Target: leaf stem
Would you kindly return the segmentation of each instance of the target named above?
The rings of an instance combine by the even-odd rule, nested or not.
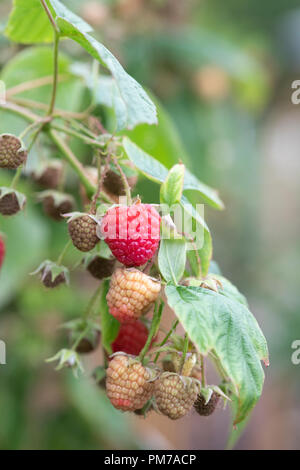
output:
[[[52,25],[54,30],[57,35],[60,33],[58,26],[57,26],[49,8],[48,7],[45,0],[41,0],[42,5]]]
[[[172,326],[168,333],[167,333],[165,337],[159,345],[158,347],[160,348],[161,347],[167,342],[169,338],[175,330],[179,322],[179,320],[175,320],[175,321]],[[160,352],[157,352],[156,357],[155,355],[154,363],[156,363],[160,355]]]
[[[204,358],[202,354],[200,356],[201,375],[201,385],[204,389],[206,387],[206,383],[205,368]]]
[[[69,147],[54,129],[49,129],[49,135],[53,141],[61,151],[66,159],[70,165],[77,173],[80,180],[84,186],[86,190],[89,197],[92,197],[96,189],[94,185],[90,181],[85,173],[84,168],[80,162]]]
[[[52,115],[54,110],[56,98],[57,91],[58,75],[58,56],[59,38],[59,34],[56,29],[55,31],[54,46],[54,61],[53,80],[52,95],[50,104],[49,109],[47,114],[50,116]]]
[[[71,136],[76,137],[81,140],[88,145],[89,145],[103,149],[105,145],[104,143],[99,142],[95,139],[91,138],[76,131],[72,129],[69,129],[65,127],[54,124],[52,124],[51,127],[56,130],[64,133]]]
[[[16,189],[15,188],[17,184],[19,179],[22,172],[22,166],[20,166],[16,171],[16,172],[10,186],[12,189]]]
[[[189,338],[187,333],[185,333],[184,343],[182,355],[180,369],[181,373],[183,368],[185,362],[188,349],[189,343]]]
[[[151,325],[147,340],[145,345],[141,352],[140,351],[139,359],[142,364],[144,363],[145,356],[151,344],[152,340],[155,336],[157,333],[159,326],[164,306],[164,302],[162,301],[161,301],[159,306],[157,309],[157,303],[156,303],[153,316]]]
[[[63,259],[65,254],[66,254],[66,253],[72,242],[70,239],[66,244],[62,251],[57,260],[57,264],[60,265],[61,265]]]
[[[90,300],[88,304],[87,308],[84,314],[84,318],[87,319],[90,315],[96,302],[98,298],[102,292],[102,284],[100,284],[97,288]]]

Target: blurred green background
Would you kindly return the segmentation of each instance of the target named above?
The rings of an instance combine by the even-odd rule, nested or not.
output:
[[[300,449],[300,366],[291,364],[292,342],[300,337],[299,261],[300,158],[300,111],[291,101],[291,83],[300,77],[300,3],[295,0],[249,1],[223,0],[65,0],[66,5],[83,16],[94,27],[97,36],[120,60],[128,72],[154,94],[159,106],[160,127],[139,126],[129,134],[147,151],[169,166],[179,159],[184,160],[200,179],[219,190],[227,208],[221,212],[206,209],[205,215],[214,239],[214,255],[224,275],[230,279],[248,296],[251,308],[266,335],[270,349],[271,365],[267,371],[264,393],[247,428],[236,447],[240,449]],[[208,420],[191,415],[174,424],[161,417],[151,417],[147,421],[115,412],[102,391],[87,380],[76,380],[66,371],[57,373],[44,360],[66,344],[67,339],[58,327],[62,321],[80,316],[96,283],[81,270],[72,276],[73,289],[63,288],[49,292],[42,289],[38,280],[28,275],[45,258],[56,258],[66,241],[66,224],[55,224],[45,219],[32,195],[25,213],[11,219],[0,218],[0,230],[6,235],[7,253],[4,266],[0,274],[0,338],[7,344],[7,365],[0,365],[0,449],[75,449],[111,448],[122,449],[147,448],[224,449],[230,413],[219,410]],[[9,43],[1,33],[0,38],[0,77],[9,88],[21,82],[51,73],[51,54],[47,48],[33,50]],[[89,97],[81,78],[73,76],[59,88],[58,107],[77,111],[85,109]],[[60,72],[68,70],[70,61],[88,61],[88,57],[76,46],[65,40],[62,48],[66,56],[61,57]],[[19,132],[25,127],[22,120],[0,113],[0,132]],[[50,91],[49,86],[29,93],[23,96],[47,103]],[[1,0],[0,5],[0,31],[4,28],[11,5],[11,1]],[[73,143],[77,153],[88,164],[91,158],[88,149]],[[78,260],[78,253],[70,249],[66,262],[73,266]],[[35,145],[28,170],[44,150]],[[153,198],[153,187],[142,181],[145,198]],[[88,369],[101,363],[96,354],[85,362]],[[11,180],[10,173],[1,171],[0,187]],[[27,194],[33,194],[28,182],[23,178],[20,188]],[[76,195],[74,175],[70,173],[67,184]],[[98,111],[109,127],[110,115],[99,107]],[[56,151],[48,147],[46,151],[57,157]]]

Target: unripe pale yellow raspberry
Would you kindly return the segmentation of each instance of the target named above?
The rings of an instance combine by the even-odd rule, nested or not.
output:
[[[108,397],[114,407],[123,411],[134,411],[142,408],[151,397],[152,397],[154,389],[154,382],[149,381],[153,378],[151,370],[144,367],[140,362],[126,355],[117,354],[110,362],[106,374],[106,388]]]
[[[130,269],[118,268],[114,273],[111,279],[110,288],[107,297],[107,301],[110,313],[121,322],[123,323],[138,319],[150,306],[157,298],[161,289],[160,282],[154,279],[134,268]]]

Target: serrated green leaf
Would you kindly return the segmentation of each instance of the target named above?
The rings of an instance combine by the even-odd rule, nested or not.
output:
[[[162,183],[168,175],[168,169],[162,164],[151,156],[145,152],[128,138],[129,137],[124,137],[122,143],[123,141],[123,147],[128,157],[137,168],[146,176],[153,181],[157,183]]]
[[[190,190],[197,191],[205,202],[216,209],[223,209],[224,205],[218,195],[218,192],[214,189],[199,181],[197,177],[188,170],[187,169],[185,173],[184,184],[184,190]]]
[[[157,123],[156,109],[155,106],[141,86],[129,75],[126,72],[113,54],[94,38],[86,33],[79,27],[77,27],[65,18],[57,17],[56,21],[62,35],[71,39],[79,44],[93,57],[97,60],[105,67],[110,70],[115,80],[126,109],[126,128],[131,129],[140,123],[155,124]]]
[[[106,297],[109,289],[109,280],[104,280],[102,285],[102,289],[99,309],[100,307],[101,327],[101,338],[102,344],[106,351],[110,354],[112,353],[111,344],[115,339],[117,337],[120,325],[118,321],[109,313]]]
[[[123,137],[123,145],[128,157],[143,174],[153,181],[159,184],[164,182],[168,174],[168,169],[154,158],[131,141],[128,137]],[[198,179],[187,170],[186,169],[184,180],[183,190],[190,190],[197,191],[205,202],[217,209],[222,209],[224,206],[216,191],[198,180]]]
[[[231,380],[238,398],[238,407],[235,414],[235,424],[243,421],[255,405],[261,394],[264,380],[264,374],[260,360],[267,360],[267,347],[265,338],[263,347],[262,342],[263,335],[255,319],[249,320],[252,315],[244,305],[228,297],[203,288],[168,285],[165,289],[169,305],[173,308],[184,328],[200,353],[207,355],[210,351],[214,351],[226,374]]]
[[[169,172],[166,179],[162,185],[160,191],[160,195],[161,203],[165,203],[171,207],[173,205],[180,202],[182,196],[184,179],[185,167],[182,163],[180,163],[173,166]]]
[[[167,282],[173,282],[176,284],[182,277],[184,273],[186,261],[186,244],[185,240],[181,239],[161,239],[158,257],[158,262],[160,271],[162,275]]]
[[[75,27],[86,33],[93,31],[93,28],[81,18],[68,9],[63,3],[58,0],[47,0],[47,2],[52,8],[55,14],[54,19],[58,17],[64,19],[69,22]]]

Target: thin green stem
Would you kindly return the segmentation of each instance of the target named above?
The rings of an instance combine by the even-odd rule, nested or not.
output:
[[[80,133],[72,129],[70,129],[55,124],[51,124],[51,128],[64,133],[71,136],[76,137],[81,140],[88,145],[103,149],[105,145],[104,143],[98,142],[98,141]]]
[[[189,338],[187,333],[185,334],[184,345],[182,355],[180,369],[181,373],[185,362],[188,349],[189,343]]]
[[[12,189],[16,189],[15,188],[19,180],[20,176],[22,172],[22,166],[20,166],[16,171],[16,172],[10,186]]]
[[[72,242],[70,239],[66,244],[62,251],[57,260],[57,264],[60,265],[61,265],[61,264],[66,253]]]
[[[80,342],[84,337],[88,331],[89,329],[89,325],[87,326],[86,327],[77,338],[73,344],[71,348],[71,350],[75,351]]]
[[[15,104],[8,102],[4,103],[0,103],[0,109],[2,109],[17,115],[32,123],[35,122],[40,119],[40,116],[39,116],[24,108]]]
[[[54,110],[56,99],[57,90],[58,78],[58,57],[59,39],[59,35],[57,31],[55,29],[54,48],[54,61],[53,80],[52,93],[51,100],[48,112],[47,114],[50,116],[52,115]]]
[[[50,129],[49,134],[51,138],[56,145],[63,154],[65,158],[73,169],[76,171],[80,180],[84,186],[86,190],[89,197],[91,197],[94,193],[96,188],[90,181],[87,176],[82,165],[69,147],[55,130]]]
[[[118,160],[116,157],[112,157],[112,159],[120,174],[122,181],[124,185],[127,200],[127,204],[129,205],[132,205],[131,189],[126,176],[121,167],[119,164]]]
[[[143,364],[145,357],[146,354],[151,344],[153,338],[154,338],[158,331],[164,306],[164,302],[162,301],[161,301],[159,306],[157,309],[157,303],[156,303],[154,311],[151,325],[150,329],[146,343],[144,347],[140,353],[139,358],[140,362]]]
[[[173,324],[171,328],[168,333],[167,333],[165,337],[159,345],[159,347],[162,347],[167,342],[169,338],[175,330],[179,322],[179,320],[176,320]],[[160,355],[160,352],[157,352],[156,357],[155,355],[154,363],[156,363]]]
[[[24,138],[28,133],[29,132],[33,129],[39,124],[38,121],[32,123],[28,126],[19,134],[19,138],[20,140],[24,139]]]
[[[90,300],[86,310],[84,314],[84,318],[87,319],[91,314],[95,304],[100,295],[102,291],[102,284],[99,285]]]
[[[200,357],[201,374],[201,385],[204,389],[206,387],[206,383],[205,368],[204,358],[202,354]]]
[[[53,17],[50,10],[49,9],[47,5],[45,0],[41,0],[42,5],[45,10],[46,13],[53,27],[55,33],[58,34],[60,33],[58,26],[57,26]]]

